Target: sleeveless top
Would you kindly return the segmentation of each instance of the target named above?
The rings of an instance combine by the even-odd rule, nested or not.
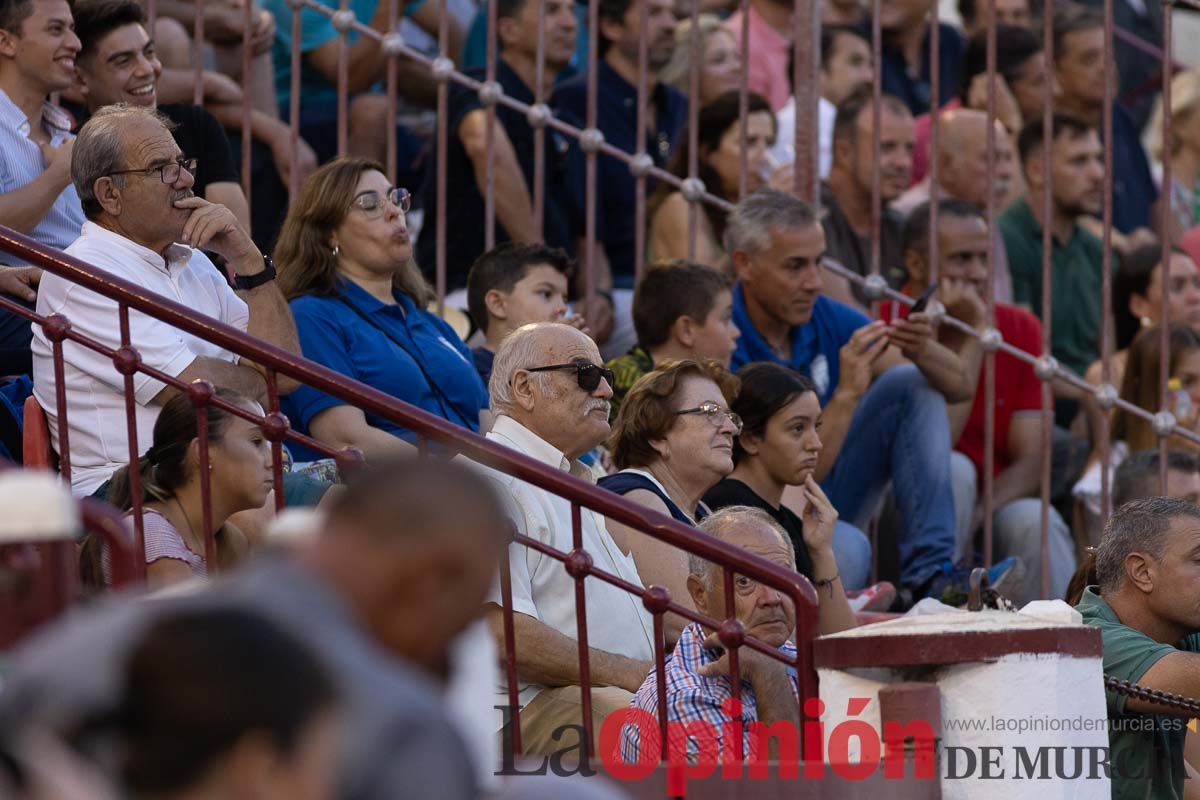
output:
[[[710,512],[707,506],[702,502],[697,507],[694,518],[690,517],[671,499],[658,481],[647,472],[639,469],[627,469],[598,479],[599,486],[622,496],[634,490],[641,489],[652,492],[664,502],[673,518],[687,525],[693,525],[708,516]]]

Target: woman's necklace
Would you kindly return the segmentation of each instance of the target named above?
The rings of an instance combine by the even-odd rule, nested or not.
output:
[[[190,539],[189,548],[204,560],[206,556],[207,549],[197,535],[191,520],[182,505],[177,495],[171,496],[177,506],[187,526]],[[195,549],[195,545],[199,545],[199,549]]]

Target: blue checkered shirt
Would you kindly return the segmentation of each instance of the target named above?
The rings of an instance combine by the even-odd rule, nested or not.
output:
[[[45,163],[40,147],[29,138],[30,123],[23,111],[0,89],[0,193],[9,193],[29,185],[45,171]],[[44,245],[63,250],[78,238],[85,218],[74,185],[69,184],[56,199],[46,214],[27,234]],[[46,102],[43,106],[43,128],[50,137],[51,145],[57,147],[69,139],[72,121],[68,113]]]
[[[721,656],[721,651],[703,647],[705,635],[698,624],[692,623],[683,630],[671,656],[664,665],[668,723],[684,724],[698,721],[709,722],[715,730],[715,752],[722,753],[722,728],[730,719],[721,706],[734,695],[729,675],[708,678],[697,673],[699,666],[717,661]],[[750,682],[742,677],[740,698],[742,706],[741,718],[744,738],[742,753],[749,760],[758,741],[751,735],[747,724],[758,720],[755,695]],[[653,718],[656,732],[658,723],[658,698],[656,673],[652,670],[632,700],[631,707],[643,710]],[[622,760],[629,765],[639,760],[639,727],[633,724],[625,724],[621,732],[620,743]],[[690,763],[696,761],[701,751],[711,746],[702,747],[699,739],[690,730],[687,734],[687,752]],[[788,640],[778,650],[794,663],[797,648]],[[793,665],[789,670],[792,677],[792,688],[798,701],[798,683]]]

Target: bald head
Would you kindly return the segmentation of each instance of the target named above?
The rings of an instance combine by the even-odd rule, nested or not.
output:
[[[939,120],[937,157],[939,186],[952,196],[981,208],[987,204],[987,114],[981,111],[970,109],[955,109],[941,114]],[[1011,142],[1003,125],[995,119],[995,173],[991,185],[998,206],[1007,198],[1015,171],[1015,162]]]
[[[781,558],[775,562],[790,569],[795,569],[795,554],[793,544],[782,527],[764,510],[748,506],[730,506],[721,509],[705,518],[698,526],[700,530],[719,540],[742,546],[742,542],[749,540],[757,543],[768,551],[781,550],[779,556],[786,552],[786,558]],[[707,581],[715,580],[721,574],[712,563],[695,554],[689,554],[689,573]]]
[[[559,323],[532,323],[518,329],[505,338],[498,349],[489,383],[489,391],[493,410],[515,420],[560,451],[569,459],[576,458],[604,441],[610,431],[608,419],[612,386],[602,375],[603,363],[597,346],[588,336],[572,326]]]

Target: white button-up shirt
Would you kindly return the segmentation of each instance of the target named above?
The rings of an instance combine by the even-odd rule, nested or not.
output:
[[[80,237],[64,251],[115,276],[137,283],[150,291],[245,331],[249,320],[248,308],[205,254],[181,244],[172,245],[166,260],[158,253],[91,222],[85,222]],[[77,495],[90,494],[130,459],[124,397],[124,379],[109,358],[68,340],[63,343],[64,368],[73,492]],[[36,312],[43,315],[58,313],[68,318],[73,330],[114,349],[121,347],[118,303],[47,272],[41,277]],[[129,310],[131,345],[139,352],[143,364],[176,377],[199,356],[237,362],[237,357],[228,351],[135,310]],[[32,345],[34,394],[47,414],[52,445],[59,451],[55,378],[51,346],[40,326],[34,324]],[[143,454],[152,444],[152,431],[161,406],[149,404],[165,385],[141,372],[133,374],[136,405],[138,452]]]
[[[572,639],[577,640],[574,580],[566,571],[563,563],[522,545],[513,544],[509,552],[513,611],[528,615]],[[653,619],[638,597],[590,576],[585,582],[588,647],[640,660],[653,660]],[[502,494],[511,500],[510,511],[520,533],[565,553],[573,549],[571,502],[509,475],[485,467],[481,468],[501,486]],[[583,507],[581,517],[583,549],[592,557],[594,568],[613,574],[641,588],[642,584],[632,558],[622,553],[607,531],[603,516]],[[591,477],[586,468],[574,469],[563,453],[510,417],[499,415],[486,438],[527,455],[540,462],[590,481]],[[545,686],[530,683],[519,683],[519,704],[524,708]],[[508,707],[507,677],[502,669],[494,706]],[[488,601],[503,605],[498,582],[494,587]],[[503,712],[497,712],[495,728],[503,727]],[[515,644],[519,655],[521,647],[520,640]]]

